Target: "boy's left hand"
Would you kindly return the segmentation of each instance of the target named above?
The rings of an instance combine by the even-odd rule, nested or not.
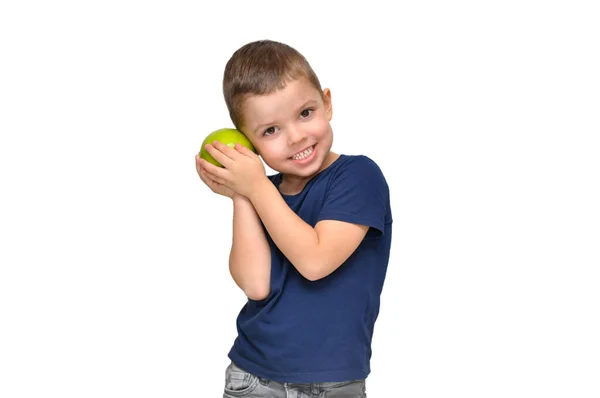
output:
[[[206,149],[211,156],[220,163],[223,167],[216,166],[206,161],[202,160],[201,167],[208,173],[213,180],[230,188],[239,194],[248,198],[252,197],[255,189],[260,185],[261,180],[267,178],[264,166],[259,156],[247,148],[239,144],[232,148],[214,140],[212,144],[207,144]]]

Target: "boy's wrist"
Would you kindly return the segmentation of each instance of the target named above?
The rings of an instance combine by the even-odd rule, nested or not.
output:
[[[249,202],[249,199],[244,196],[234,192],[231,198],[234,203],[239,202]]]
[[[274,186],[267,176],[257,181],[255,186],[252,192],[252,196],[247,198],[254,204],[258,200],[264,198],[265,194],[269,188]]]

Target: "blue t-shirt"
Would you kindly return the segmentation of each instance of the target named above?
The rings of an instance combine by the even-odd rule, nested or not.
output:
[[[375,322],[380,309],[380,299],[389,260],[392,230],[389,189],[384,176],[377,164],[368,157],[360,155],[341,155],[336,161],[309,181],[300,193],[293,195],[281,195],[296,214],[313,227],[321,220],[337,220],[370,226],[366,237],[346,262],[328,276],[313,282],[304,278],[287,259],[268,236],[272,254],[270,293],[266,299],[258,301],[249,299],[240,312],[236,322],[238,334],[228,357],[246,371],[263,378],[280,382],[310,383],[346,381],[366,378],[370,372],[371,344]],[[281,181],[281,173],[269,177],[277,187]]]

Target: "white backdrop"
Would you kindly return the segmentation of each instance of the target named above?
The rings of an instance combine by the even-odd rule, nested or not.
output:
[[[245,42],[266,38],[283,41],[303,52],[333,96],[334,151],[367,154],[380,164],[391,187],[395,227],[391,259],[373,344],[372,373],[368,380],[368,397],[596,397],[600,396],[599,189],[600,31],[593,1],[413,2],[216,2],[209,6],[193,1],[5,1],[0,6],[0,265],[0,397],[220,397],[228,351],[235,336],[235,318],[245,299],[228,274],[227,260],[231,234],[231,201],[210,193],[195,174],[194,157],[205,135],[218,128],[231,126],[221,92],[222,71],[229,56]]]

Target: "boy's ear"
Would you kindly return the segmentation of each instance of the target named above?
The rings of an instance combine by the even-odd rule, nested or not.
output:
[[[326,112],[329,121],[331,121],[332,117],[332,105],[331,94],[331,90],[327,88],[326,87],[323,91],[323,99]]]

